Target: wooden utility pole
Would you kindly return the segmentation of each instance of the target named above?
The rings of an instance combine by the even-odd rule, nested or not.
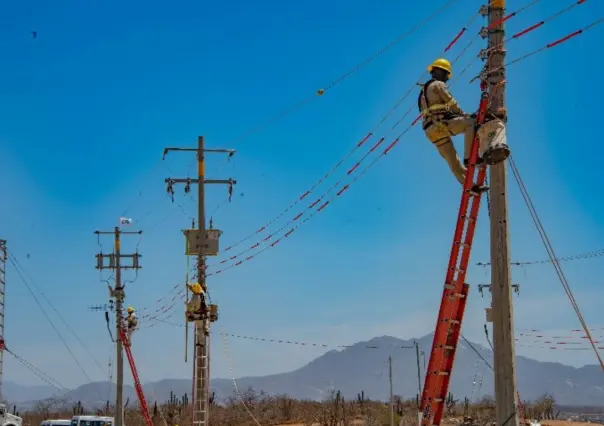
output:
[[[198,179],[184,178],[165,178],[168,193],[173,197],[174,193],[173,185],[177,183],[185,184],[185,192],[189,193],[191,184],[197,184],[198,190],[198,229],[189,229],[184,231],[187,241],[186,255],[192,255],[197,257],[197,280],[207,294],[206,277],[206,256],[217,256],[221,231],[213,229],[210,220],[210,228],[206,230],[205,205],[205,184],[224,184],[229,186],[229,196],[232,196],[233,186],[237,182],[233,179],[223,180],[215,180],[205,179],[205,152],[225,153],[232,157],[236,151],[229,149],[206,149],[204,145],[204,136],[198,136],[198,148],[164,148],[164,156],[171,151],[191,151],[196,152],[198,161]],[[193,426],[208,426],[209,418],[210,344],[209,332],[210,324],[218,319],[218,305],[209,305],[207,313],[193,321],[195,325],[195,338],[194,343],[195,359],[193,385]]]
[[[501,426],[518,426],[519,422],[516,377],[514,329],[510,259],[507,187],[507,163],[506,158],[510,155],[505,138],[496,137],[497,143],[491,146],[484,156],[486,162],[490,165],[491,203],[490,229],[491,239],[491,282],[494,358],[496,413],[496,423]],[[485,78],[488,86],[490,103],[488,112],[491,118],[495,117],[506,124],[507,118],[505,91],[505,35],[504,30],[505,0],[492,0],[488,9],[488,51]]]
[[[422,393],[421,378],[420,361],[419,357],[420,353],[419,348],[419,343],[416,339],[414,342],[416,353],[417,374],[418,380],[418,404],[420,401]],[[425,366],[424,364],[424,368],[425,370]]]
[[[394,405],[393,386],[392,363],[392,358],[390,355],[388,359],[389,367],[389,398],[390,420],[390,426],[394,426],[395,425],[394,420]]]
[[[123,426],[123,343],[120,337],[121,335],[120,330],[123,325],[123,304],[125,297],[125,286],[122,282],[122,269],[132,269],[136,270],[140,269],[139,260],[141,256],[139,253],[129,254],[123,254],[121,251],[121,240],[120,238],[122,234],[135,234],[140,235],[143,231],[121,231],[117,225],[113,231],[95,231],[97,238],[101,235],[114,234],[114,252],[109,254],[99,253],[96,255],[97,261],[96,269],[102,270],[107,269],[113,270],[115,274],[115,286],[113,289],[109,284],[109,289],[110,297],[115,300],[116,325],[116,334],[115,338],[116,346],[116,395],[115,418],[115,426]],[[121,261],[124,257],[132,260],[132,265],[123,265]],[[108,258],[108,265],[104,260]]]

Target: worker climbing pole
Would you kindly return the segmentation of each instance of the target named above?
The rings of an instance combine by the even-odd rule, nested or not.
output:
[[[468,154],[466,145],[466,170],[464,178],[461,199],[438,317],[420,405],[419,420],[420,425],[429,426],[440,426],[446,397],[448,391],[461,329],[468,294],[469,286],[465,281],[480,207],[481,195],[489,188],[485,185],[487,165],[491,166],[505,160],[510,153],[505,142],[505,127],[501,120],[487,114],[490,99],[486,79],[481,79],[481,96],[473,127],[471,147]],[[489,12],[486,7],[483,11],[483,16]]]
[[[193,426],[208,426],[209,420],[210,336],[210,324],[218,320],[218,306],[208,303],[209,299],[206,282],[206,256],[217,256],[219,249],[219,238],[222,232],[213,228],[211,217],[209,229],[206,229],[205,210],[205,184],[227,184],[229,189],[229,200],[233,190],[233,185],[237,183],[233,179],[223,180],[205,179],[205,152],[212,152],[227,153],[230,159],[234,154],[235,150],[219,149],[205,149],[204,144],[204,138],[199,136],[197,148],[165,148],[164,155],[170,151],[191,151],[196,152],[198,159],[198,179],[174,179],[166,178],[167,190],[170,195],[174,196],[173,186],[176,182],[185,184],[185,193],[190,192],[190,184],[197,184],[198,190],[198,229],[185,229],[186,244],[185,255],[197,257],[197,282],[192,284],[187,282],[187,296],[189,290],[193,293],[191,300],[187,300],[185,313],[186,327],[190,323],[195,324],[194,349],[193,388],[193,411],[192,422]]]
[[[142,231],[122,231],[119,226],[116,226],[113,231],[95,231],[97,238],[97,242],[101,247],[100,236],[105,234],[114,236],[114,249],[112,253],[103,253],[102,251],[96,255],[97,262],[96,269],[101,270],[109,269],[113,271],[115,275],[115,288],[107,283],[110,297],[115,300],[116,326],[117,330],[116,347],[116,403],[115,426],[124,426],[123,423],[124,406],[123,401],[123,343],[127,340],[122,338],[122,334],[124,330],[123,305],[125,297],[125,284],[122,280],[122,270],[127,269],[136,270],[140,269],[139,259],[142,256],[137,252],[130,254],[124,254],[121,250],[121,235],[141,235]],[[136,317],[129,317],[127,323],[135,325]],[[121,261],[125,259],[131,260],[131,264],[127,265]],[[106,314],[107,323],[109,324],[108,314]],[[120,220],[121,223],[128,223],[127,219],[123,222]]]

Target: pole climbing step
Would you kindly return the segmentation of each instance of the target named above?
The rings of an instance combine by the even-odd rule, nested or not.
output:
[[[123,328],[120,328],[120,338],[123,344],[124,350],[126,354],[132,373],[136,391],[139,401],[141,414],[143,415],[146,425],[147,426],[154,426],[151,417],[150,417],[147,403],[137,370],[133,356],[131,350],[130,342]]]
[[[469,287],[465,280],[480,206],[481,194],[474,194],[469,190],[475,185],[483,186],[486,179],[486,164],[477,165],[479,145],[479,139],[476,133],[472,145],[469,164],[464,184],[454,236],[436,328],[421,401],[419,418],[421,426],[439,426],[444,409],[465,309]],[[476,121],[478,126],[484,124],[488,103],[488,95],[483,85]]]

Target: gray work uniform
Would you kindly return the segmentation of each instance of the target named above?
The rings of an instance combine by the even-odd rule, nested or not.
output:
[[[423,129],[427,137],[436,147],[441,155],[447,162],[452,172],[461,184],[465,183],[466,168],[461,162],[452,141],[451,137],[464,133],[464,159],[469,159],[472,143],[475,133],[475,119],[465,116],[457,102],[450,93],[445,83],[437,80],[429,80],[423,87],[418,99],[418,107],[423,116]]]

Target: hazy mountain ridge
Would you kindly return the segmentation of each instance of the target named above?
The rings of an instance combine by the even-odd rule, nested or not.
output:
[[[285,393],[295,398],[322,399],[332,388],[339,389],[346,398],[355,398],[357,393],[363,390],[368,398],[386,400],[388,393],[387,359],[390,354],[393,360],[393,382],[394,392],[405,397],[414,397],[418,392],[417,364],[415,349],[399,348],[413,345],[413,341],[384,336],[355,344],[342,350],[332,350],[315,359],[306,365],[292,372],[258,377],[243,377],[236,380],[240,391],[250,387],[272,394]],[[523,357],[517,357],[518,387],[522,399],[535,399],[547,392],[553,394],[559,404],[578,406],[604,406],[604,376],[597,365],[576,368],[558,363],[542,362]],[[478,398],[484,395],[493,393],[492,373],[465,342],[461,342],[457,354],[450,390],[458,398],[469,397]],[[8,400],[24,409],[33,405],[34,401],[50,397],[57,392],[51,386],[22,386],[9,381],[4,383],[4,394]],[[191,393],[191,381],[186,379],[164,379],[144,385],[147,399],[164,401],[168,399],[171,391],[180,396]],[[109,382],[96,382],[81,386],[70,392],[70,396],[88,405],[100,405],[107,397],[109,390]],[[220,399],[234,395],[232,379],[213,379],[211,383],[212,389]],[[432,335],[419,339],[420,350],[428,354],[432,341]],[[492,352],[478,344],[472,344],[492,366]],[[125,386],[124,395],[135,402],[136,396],[133,386]],[[423,359],[420,359],[421,381],[423,386]],[[376,347],[370,350],[367,346]]]

